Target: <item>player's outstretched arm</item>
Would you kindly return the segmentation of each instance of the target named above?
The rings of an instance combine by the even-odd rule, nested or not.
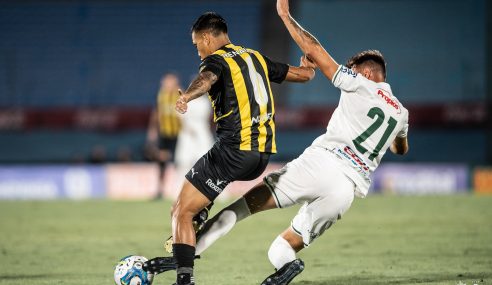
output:
[[[300,60],[300,67],[290,66],[287,74],[285,80],[291,82],[305,82],[309,81],[313,79],[315,75],[315,71],[316,65],[312,62],[307,59],[306,56],[302,56]]]
[[[218,79],[217,75],[212,72],[208,71],[200,72],[197,77],[192,81],[190,85],[184,93],[179,89],[180,96],[177,101],[175,108],[179,113],[184,114],[187,110],[187,104],[188,102],[197,98],[207,93],[211,88],[211,87]]]
[[[391,146],[390,145],[390,150],[395,154],[403,155],[407,153],[409,149],[407,137],[401,138],[403,137],[396,137]]]
[[[291,36],[307,57],[314,62],[328,79],[332,80],[335,73],[338,68],[338,64],[336,62],[321,45],[317,39],[311,34],[300,26],[291,16],[289,10],[289,4],[288,0],[277,0],[277,11],[284,24],[288,30]]]

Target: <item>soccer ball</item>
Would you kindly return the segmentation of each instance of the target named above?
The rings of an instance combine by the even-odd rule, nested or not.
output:
[[[114,275],[114,280],[117,285],[151,285],[153,280],[154,275],[147,272],[142,269],[143,265],[148,259],[142,256],[130,255],[121,259],[115,268]]]

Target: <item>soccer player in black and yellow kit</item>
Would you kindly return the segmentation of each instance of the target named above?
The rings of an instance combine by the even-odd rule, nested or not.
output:
[[[157,104],[156,108],[151,115],[147,136],[147,149],[150,153],[148,155],[150,159],[159,161],[159,180],[157,192],[155,198],[157,199],[162,197],[164,191],[163,187],[165,178],[165,171],[168,163],[174,161],[174,155],[177,143],[177,139],[181,129],[181,121],[174,109],[175,103],[180,95],[178,91],[180,87],[179,82],[179,78],[174,73],[168,73],[163,76],[161,80],[160,87],[157,97]]]
[[[188,102],[208,93],[214,112],[214,119],[217,125],[217,141],[210,151],[201,158],[187,174],[185,183],[172,210],[173,252],[177,265],[177,284],[194,284],[193,272],[196,238],[192,222],[193,217],[214,201],[229,183],[236,180],[251,180],[259,176],[266,168],[270,155],[276,152],[275,133],[275,108],[270,82],[280,83],[285,80],[295,82],[306,82],[314,77],[314,65],[303,58],[299,67],[295,67],[273,61],[256,51],[232,44],[229,39],[225,20],[216,13],[208,12],[198,18],[192,28],[192,40],[202,61],[199,74],[176,102],[176,110],[181,113],[186,113]]]

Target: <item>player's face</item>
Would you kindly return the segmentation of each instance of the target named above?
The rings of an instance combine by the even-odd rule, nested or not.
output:
[[[205,37],[204,33],[196,32],[198,33],[192,32],[192,39],[193,45],[197,48],[198,54],[201,60],[202,60],[210,54],[208,46],[207,38]]]
[[[178,78],[174,75],[173,74],[169,74],[165,76],[164,76],[161,82],[162,87],[167,90],[174,90],[179,88],[179,82]]]

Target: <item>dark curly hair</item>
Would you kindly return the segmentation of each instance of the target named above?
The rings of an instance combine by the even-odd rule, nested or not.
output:
[[[386,62],[381,52],[377,50],[367,50],[358,53],[352,57],[347,61],[346,65],[349,69],[355,66],[361,67],[359,66],[368,66],[374,69],[380,71],[386,79]]]
[[[228,29],[227,24],[224,18],[218,14],[214,12],[206,12],[199,17],[194,23],[191,29],[191,32],[198,32],[207,31],[211,32],[214,36],[218,36],[221,33],[227,33]]]

